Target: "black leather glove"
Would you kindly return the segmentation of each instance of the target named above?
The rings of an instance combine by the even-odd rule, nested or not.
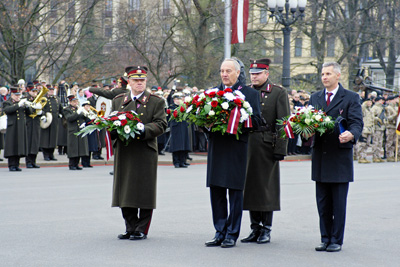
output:
[[[110,134],[111,139],[114,140],[118,138],[118,133],[116,129],[115,129],[111,131]]]
[[[279,161],[283,160],[285,156],[283,155],[277,154],[273,154],[273,157],[275,161]]]

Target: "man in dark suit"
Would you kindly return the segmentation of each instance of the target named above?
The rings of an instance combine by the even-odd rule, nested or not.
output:
[[[216,232],[214,239],[205,243],[206,246],[220,246],[226,248],[235,246],[240,231],[243,203],[243,192],[245,180],[247,163],[247,152],[248,132],[244,131],[239,137],[238,141],[235,135],[227,133],[223,135],[219,132],[210,132],[209,143],[209,150],[207,162],[207,186],[210,187],[210,194],[213,218],[213,222]],[[260,98],[258,92],[254,89],[246,86],[238,80],[240,72],[240,65],[235,59],[225,59],[220,68],[220,72],[222,83],[219,87],[219,91],[230,87],[233,91],[238,90],[245,96],[245,100],[248,101],[253,109],[253,115],[251,116],[253,127],[256,128],[261,124],[260,105]],[[227,191],[229,195],[229,214],[228,211]]]
[[[336,120],[336,125],[335,129],[322,135],[316,134],[314,140],[312,158],[312,180],[316,182],[316,200],[320,220],[321,244],[315,248],[318,251],[324,251],[333,252],[340,251],[343,241],[345,225],[346,207],[349,182],[353,182],[353,146],[359,138],[361,134],[363,126],[363,120],[361,107],[358,94],[348,90],[344,89],[339,80],[341,74],[340,65],[335,62],[323,63],[321,77],[324,89],[313,94],[310,99],[310,104],[317,109],[323,109],[327,114]],[[339,122],[343,126],[339,128]]]

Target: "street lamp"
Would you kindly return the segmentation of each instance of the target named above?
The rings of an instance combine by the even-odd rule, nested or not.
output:
[[[294,23],[300,18],[301,20],[304,16],[304,13],[307,2],[307,0],[268,0],[268,6],[271,13],[270,17],[275,17],[278,23],[284,26],[282,29],[284,37],[283,60],[282,80],[282,84],[285,88],[290,89],[290,33],[292,29],[290,26]],[[285,13],[283,13],[284,7],[285,9]]]

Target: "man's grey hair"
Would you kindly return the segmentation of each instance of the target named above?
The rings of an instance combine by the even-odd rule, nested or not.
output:
[[[333,66],[333,69],[335,72],[340,74],[341,73],[341,69],[340,65],[336,62],[325,62],[327,63],[323,63],[322,68]]]
[[[231,58],[227,58],[221,63],[228,62],[233,62],[235,67],[236,72],[237,71],[240,71],[240,65],[236,59]]]

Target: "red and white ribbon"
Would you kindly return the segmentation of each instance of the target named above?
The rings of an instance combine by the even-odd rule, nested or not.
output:
[[[284,130],[286,134],[287,137],[291,139],[294,139],[294,134],[291,126],[289,121],[287,121],[285,125]]]
[[[251,118],[249,115],[249,117],[245,122],[244,126],[246,127],[244,128],[252,128],[253,127]]]
[[[241,115],[238,107],[234,107],[236,108],[232,109],[230,115],[227,130],[228,133],[232,134],[236,134],[239,125],[240,117]]]
[[[110,133],[109,131],[106,131],[105,142],[106,140],[106,146],[107,158],[107,162],[111,157],[112,155],[113,157],[113,151],[111,138]]]

